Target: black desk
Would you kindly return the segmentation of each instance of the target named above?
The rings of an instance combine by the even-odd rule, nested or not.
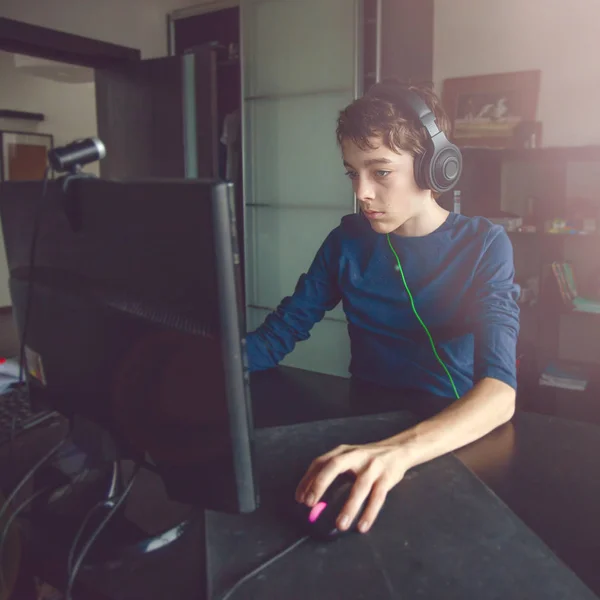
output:
[[[385,512],[368,536],[351,535],[329,545],[305,544],[239,592],[236,598],[333,598],[343,581],[343,598],[392,598],[402,587],[402,582],[410,579],[423,590],[422,598],[506,598],[508,589],[510,598],[595,598],[568,569],[564,568],[527,528],[520,528],[517,537],[522,550],[529,548],[538,573],[546,572],[545,581],[532,581],[531,589],[525,588],[527,580],[500,548],[495,551],[490,542],[502,538],[503,543],[515,533],[516,522],[500,501],[491,502],[497,530],[465,531],[465,548],[473,549],[478,536],[485,540],[485,551],[471,555],[472,562],[482,558],[492,562],[487,572],[482,562],[475,574],[470,563],[460,564],[459,552],[443,561],[439,549],[456,548],[456,540],[446,539],[433,553],[427,547],[436,531],[444,530],[443,521],[436,521],[425,531],[426,520],[417,528],[419,511],[427,498],[435,500],[437,492],[430,482],[441,481],[447,491],[455,479],[472,486],[472,496],[480,495],[483,487],[450,455],[418,468],[416,477],[425,480],[431,495],[406,497],[411,479],[396,487],[385,509],[397,500],[403,502],[405,523],[411,527],[399,536],[388,522],[384,528]],[[574,572],[597,591],[600,587],[591,567],[597,555],[597,490],[600,484],[593,475],[595,458],[600,450],[600,428],[536,415],[518,414],[512,423],[457,453],[462,462],[494,491]],[[343,417],[380,410],[375,401],[357,408],[348,404],[349,382],[343,379],[283,368],[255,376],[252,387],[256,426],[262,428]],[[90,598],[194,598],[194,565],[200,553],[192,528],[168,553],[155,552],[142,564],[116,563],[81,576],[87,590],[103,590]],[[299,532],[267,504],[251,516],[209,515],[209,545],[213,554],[212,577],[217,590],[292,541]],[[413,416],[402,414],[385,418],[390,433],[409,424]],[[465,494],[465,525],[482,521]],[[259,433],[259,444],[271,445],[282,430],[272,429]],[[501,572],[502,563],[509,567],[502,575],[505,585],[495,590],[491,585]],[[320,427],[315,425],[297,431],[307,435]],[[443,520],[443,506],[431,513]],[[351,567],[351,576],[341,574],[341,567]],[[422,563],[421,556],[435,557],[431,563]],[[390,550],[400,537],[396,557]],[[297,474],[289,473],[290,483]],[[315,575],[309,585],[308,575]]]

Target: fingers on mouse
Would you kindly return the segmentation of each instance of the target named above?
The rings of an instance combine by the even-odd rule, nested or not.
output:
[[[357,531],[357,526],[367,501],[363,502],[352,521],[344,524],[344,529],[338,526],[339,517],[349,498],[355,481],[354,477],[345,474],[337,478],[329,487],[321,500],[311,507],[304,507],[305,525],[313,538],[324,540],[332,540],[348,533]]]

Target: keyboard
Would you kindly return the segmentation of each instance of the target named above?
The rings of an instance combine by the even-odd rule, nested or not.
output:
[[[0,395],[0,445],[8,442],[13,436],[17,436],[25,430],[29,429],[41,423],[56,414],[52,411],[35,412],[32,410],[26,390],[20,390],[17,388],[11,388]]]

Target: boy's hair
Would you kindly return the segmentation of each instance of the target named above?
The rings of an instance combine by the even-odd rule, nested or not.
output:
[[[399,90],[408,89],[418,94],[433,112],[439,129],[449,137],[451,128],[449,119],[442,107],[440,101],[430,85],[412,85],[393,80],[387,80],[373,86],[365,95],[354,101],[339,113],[336,132],[339,145],[346,139],[353,141],[362,150],[372,149],[376,146],[368,138],[381,137],[386,145],[395,152],[407,152],[416,157],[425,152],[428,135],[418,119],[398,102],[394,102],[389,99],[389,91],[382,97],[378,97],[378,90],[397,85]]]

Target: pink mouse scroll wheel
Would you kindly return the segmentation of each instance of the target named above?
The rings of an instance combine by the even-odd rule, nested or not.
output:
[[[314,523],[319,517],[323,510],[326,508],[327,504],[326,502],[318,502],[312,509],[309,514],[309,521],[310,523]]]

